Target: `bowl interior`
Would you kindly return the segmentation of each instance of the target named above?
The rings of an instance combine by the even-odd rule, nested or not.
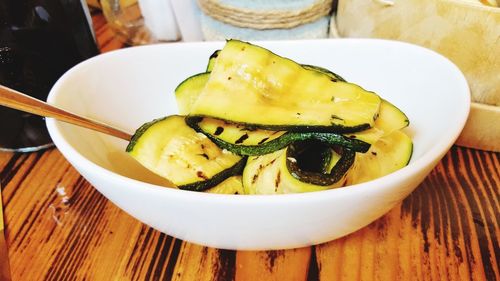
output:
[[[413,163],[429,154],[429,159],[443,153],[454,142],[464,125],[468,112],[470,96],[466,82],[459,70],[445,58],[431,51],[408,44],[382,40],[345,39],[333,40],[262,42],[258,43],[280,55],[288,57],[298,62],[322,66],[339,74],[349,81],[375,92],[400,108],[408,115],[411,123],[406,132],[414,139]],[[98,56],[82,63],[70,70],[56,83],[49,96],[49,102],[73,112],[99,120],[132,133],[142,124],[155,118],[177,113],[174,90],[179,83],[193,74],[204,72],[208,58],[212,52],[223,47],[223,41],[210,43],[170,44],[129,48]],[[155,184],[165,184],[165,181],[141,167],[124,152],[127,142],[75,126],[49,120],[48,124],[50,132],[61,151],[68,150],[75,152],[102,168],[123,176]]]

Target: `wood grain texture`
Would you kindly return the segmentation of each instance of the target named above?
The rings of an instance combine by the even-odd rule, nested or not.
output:
[[[246,281],[259,280],[271,280],[275,281],[286,280],[295,281],[306,280],[308,272],[312,249],[314,249],[310,247],[296,249],[272,251],[241,251],[236,254],[236,280]]]
[[[343,238],[313,247],[285,251],[239,252],[209,248],[184,242],[149,228],[120,210],[102,196],[71,167],[56,149],[30,154],[0,153],[0,164],[2,191],[5,208],[6,232],[13,276],[18,280],[500,280],[498,265],[500,202],[500,154],[454,147],[416,191],[382,218],[362,229]]]
[[[500,280],[498,264],[500,257],[500,153],[486,152],[454,146],[425,180],[412,194],[383,217],[357,232],[331,242],[311,247],[284,251],[240,252],[209,248],[184,242],[161,233],[145,225],[126,214],[101,195],[75,171],[56,149],[27,154],[0,153],[0,181],[5,209],[6,232],[13,280],[207,280],[446,280]],[[105,26],[96,25],[99,41],[109,35]],[[94,15],[94,21],[104,23],[100,15]],[[105,43],[104,48],[115,48],[112,43]],[[108,39],[101,42],[116,42]]]

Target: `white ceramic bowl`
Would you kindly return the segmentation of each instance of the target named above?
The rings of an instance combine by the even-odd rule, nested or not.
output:
[[[257,43],[301,63],[324,66],[367,89],[376,92],[402,109],[409,117],[411,124],[406,131],[414,140],[414,154],[408,166],[392,174],[367,183],[336,189],[312,193],[264,196],[242,196],[199,193],[166,188],[153,184],[161,181],[136,163],[125,153],[126,142],[85,129],[48,119],[47,124],[55,144],[71,164],[108,199],[134,217],[160,231],[184,240],[213,247],[231,249],[278,249],[298,247],[325,242],[353,232],[381,216],[412,192],[444,155],[458,136],[464,125],[469,111],[470,99],[468,86],[461,72],[448,60],[432,51],[409,44],[382,40],[338,39],[334,40],[265,42]],[[129,48],[101,55],[81,63],[66,73],[54,86],[48,98],[49,102],[71,111],[103,121],[131,132],[143,123],[152,119],[177,112],[173,91],[177,84],[194,73],[203,72],[210,54],[223,46],[223,42],[182,43]]]

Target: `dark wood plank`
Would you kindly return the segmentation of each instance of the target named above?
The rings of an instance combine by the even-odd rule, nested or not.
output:
[[[385,216],[359,231],[341,239],[316,247],[316,252],[321,280],[353,280],[500,280],[498,265],[499,241],[499,233],[498,220],[500,216],[496,203],[500,197],[499,154],[454,147],[419,187],[405,200]]]

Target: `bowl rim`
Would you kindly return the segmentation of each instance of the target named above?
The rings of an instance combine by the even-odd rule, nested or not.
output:
[[[258,203],[265,204],[269,202],[275,204],[294,201],[313,200],[322,200],[334,196],[349,196],[353,193],[361,192],[366,195],[382,190],[404,179],[411,177],[427,167],[436,163],[445,155],[456,140],[465,125],[470,109],[470,90],[465,77],[456,65],[447,58],[432,50],[416,45],[399,41],[379,39],[328,38],[330,39],[316,39],[295,41],[291,40],[269,41],[251,41],[252,44],[267,45],[293,44],[297,42],[301,44],[324,42],[354,42],[360,44],[388,44],[418,50],[446,63],[457,78],[456,83],[460,83],[461,93],[456,93],[456,99],[460,101],[456,110],[463,112],[456,122],[449,126],[443,134],[449,136],[438,140],[429,150],[424,152],[420,157],[401,169],[382,177],[363,183],[315,192],[271,195],[245,195],[219,194],[182,190],[175,188],[170,188],[141,181],[116,173],[101,166],[88,159],[80,153],[67,141],[58,124],[63,122],[50,118],[46,118],[46,124],[50,135],[55,145],[70,163],[77,163],[88,170],[92,171],[96,176],[106,178],[124,186],[128,185],[167,196],[192,200],[214,200],[220,202],[229,200],[241,203]],[[61,76],[51,89],[46,102],[57,106],[57,99],[66,80],[81,69],[98,61],[126,53],[133,52],[138,49],[155,48],[168,48],[175,45],[213,45],[221,43],[220,41],[210,42],[180,42],[131,47],[101,54],[79,63]]]

